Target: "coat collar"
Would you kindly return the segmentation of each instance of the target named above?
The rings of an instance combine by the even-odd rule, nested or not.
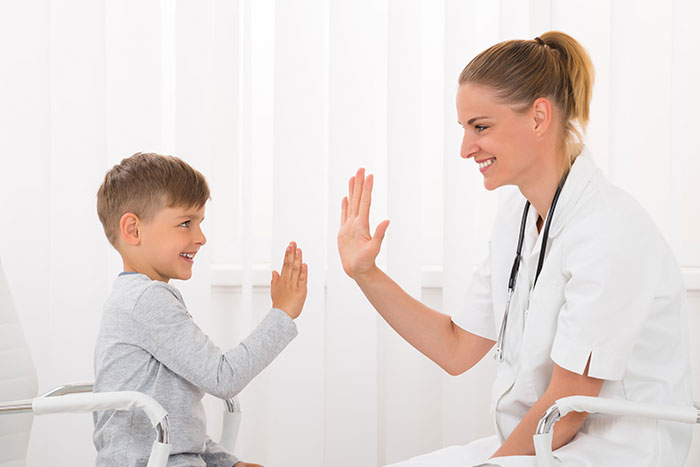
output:
[[[549,240],[557,236],[570,218],[578,201],[598,169],[593,162],[589,153],[585,149],[574,162],[558,199],[549,233]],[[536,231],[536,222],[538,215],[535,209],[530,207],[526,224],[526,231],[525,246],[526,256],[535,257],[539,255],[541,248],[541,234]],[[535,265],[531,264],[533,277]]]
[[[593,177],[599,170],[595,165],[590,154],[585,147],[584,150],[575,160],[560,194],[554,213],[549,233],[550,237],[554,237],[558,235],[570,217],[578,201]]]

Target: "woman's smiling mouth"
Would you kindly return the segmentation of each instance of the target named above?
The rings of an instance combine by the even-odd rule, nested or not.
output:
[[[495,160],[495,158],[491,158],[477,163],[479,167],[479,170],[483,173],[488,167],[492,165]]]

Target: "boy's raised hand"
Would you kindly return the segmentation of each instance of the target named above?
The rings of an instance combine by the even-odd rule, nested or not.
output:
[[[297,318],[301,313],[307,293],[308,266],[302,260],[302,251],[297,246],[295,242],[291,242],[286,249],[281,274],[273,269],[271,284],[271,295],[273,308],[277,308],[285,312],[293,319]]]
[[[361,168],[349,181],[349,196],[342,199],[341,223],[337,239],[339,252],[343,269],[351,278],[355,279],[372,270],[375,266],[375,260],[379,252],[389,221],[385,220],[376,227],[374,236],[370,235],[369,220],[369,214],[371,203],[371,196],[373,184],[373,175],[368,175],[365,179],[365,170]]]

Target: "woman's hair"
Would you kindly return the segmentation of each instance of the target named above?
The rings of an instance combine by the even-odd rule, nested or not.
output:
[[[143,222],[150,222],[160,209],[173,207],[200,208],[210,199],[210,192],[205,176],[177,157],[160,155],[153,153],[137,153],[132,156],[124,159],[107,172],[97,195],[97,210],[107,238],[116,249],[120,228],[119,223],[122,216],[128,212],[135,213]]]
[[[487,87],[493,90],[502,102],[524,110],[530,107],[535,100],[541,97],[548,98],[561,111],[564,131],[562,142],[569,157],[565,162],[570,166],[583,149],[583,135],[589,119],[589,109],[594,78],[594,70],[589,55],[580,43],[567,34],[551,30],[532,40],[512,40],[499,43],[480,53],[464,68],[459,77],[459,84],[470,83]]]

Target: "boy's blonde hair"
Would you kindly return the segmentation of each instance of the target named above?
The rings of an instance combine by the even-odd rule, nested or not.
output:
[[[128,212],[135,213],[143,222],[149,222],[159,210],[172,207],[201,208],[210,198],[210,192],[205,176],[177,157],[160,155],[153,153],[137,153],[132,156],[124,159],[107,172],[97,194],[97,212],[109,242],[117,249],[120,228],[119,224],[122,216]]]

